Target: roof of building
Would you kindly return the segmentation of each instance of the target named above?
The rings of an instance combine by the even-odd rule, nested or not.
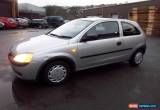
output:
[[[34,13],[45,14],[46,12],[45,8],[39,7],[31,4],[25,3],[20,3],[22,4],[18,4],[18,6],[19,12],[32,13],[30,12]]]

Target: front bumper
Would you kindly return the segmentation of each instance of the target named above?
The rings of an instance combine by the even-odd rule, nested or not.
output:
[[[15,64],[17,63],[13,62],[12,57],[13,59],[13,55],[9,54],[8,57],[11,64],[12,69],[13,69],[16,76],[22,79],[29,80],[36,80],[37,78],[37,74],[38,76],[39,69],[41,65],[41,62],[37,62],[33,61],[28,64],[23,65]]]
[[[38,65],[40,64],[35,63],[31,63],[25,66],[19,66],[11,64],[12,68],[13,69],[16,76],[22,79],[29,80],[36,80],[37,78],[38,73],[40,65],[39,67]]]

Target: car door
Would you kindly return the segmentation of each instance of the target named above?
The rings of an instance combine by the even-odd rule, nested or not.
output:
[[[132,53],[132,49],[136,46],[142,43],[143,39],[143,37],[141,37],[141,33],[139,29],[134,25],[128,22],[122,21],[124,22],[121,22],[123,32],[123,36],[122,39],[124,42],[124,46],[125,50],[126,48],[129,50],[125,51],[126,57],[128,56],[129,57]]]
[[[94,26],[83,36],[81,40],[78,44],[78,45],[79,65],[81,69],[92,67],[109,63],[115,62],[119,60],[122,55],[121,52],[121,48],[122,50],[123,44],[120,35],[118,22],[116,21],[109,21],[107,22],[102,22]],[[92,37],[85,41],[82,39],[86,39],[88,37]]]

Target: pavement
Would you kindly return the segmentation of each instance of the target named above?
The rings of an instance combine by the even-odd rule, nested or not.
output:
[[[9,51],[9,47],[15,43],[21,40],[43,34],[51,30],[52,29],[20,29],[16,30],[8,30],[0,31],[0,110],[131,110],[128,108],[128,104],[133,103],[141,103],[145,104],[147,103],[156,104],[160,104],[160,85],[159,87],[160,81],[160,38],[147,38],[147,51],[145,55],[143,64],[138,67],[132,67],[126,62],[118,63],[104,66],[100,67],[77,72],[71,77],[69,81],[64,84],[60,86],[55,86],[51,87],[43,85],[39,83],[19,80],[13,77],[13,72],[8,61],[7,55]]]

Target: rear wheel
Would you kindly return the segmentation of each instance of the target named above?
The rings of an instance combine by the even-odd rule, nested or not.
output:
[[[135,52],[130,59],[129,62],[132,66],[136,66],[140,65],[143,61],[143,57],[144,55],[143,51],[139,50]]]
[[[70,74],[70,68],[68,64],[62,61],[55,61],[51,63],[46,66],[43,73],[43,80],[46,81],[44,82],[48,84],[55,85],[60,84],[66,81],[68,78]]]

